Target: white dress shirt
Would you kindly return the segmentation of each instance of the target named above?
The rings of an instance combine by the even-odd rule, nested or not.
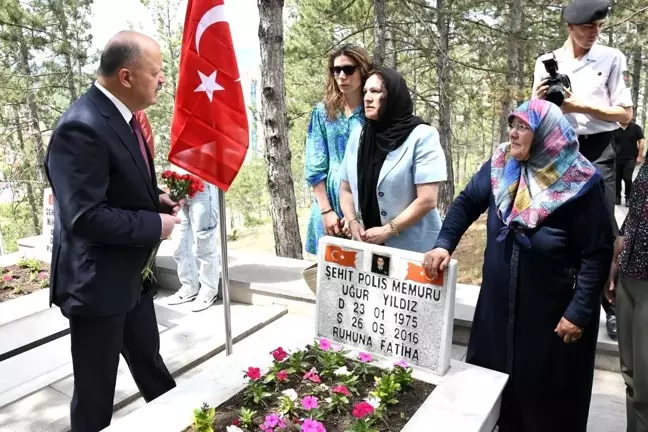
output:
[[[109,98],[117,108],[123,117],[126,122],[130,128],[130,122],[133,116],[133,114],[123,102],[122,102],[115,96],[102,86],[95,80],[94,84],[97,88]]]
[[[623,73],[627,73],[627,63],[625,55],[617,49],[595,43],[586,55],[580,60],[572,58],[565,46],[554,51],[558,65],[558,73],[566,74],[570,79],[574,96],[594,106],[613,107],[613,106],[632,107],[633,103],[630,89],[626,84]],[[589,135],[616,130],[620,125],[616,122],[612,122],[596,119],[588,115],[580,113],[566,113],[566,117],[578,135]],[[538,57],[535,65],[533,89],[544,79],[549,77],[543,64]]]

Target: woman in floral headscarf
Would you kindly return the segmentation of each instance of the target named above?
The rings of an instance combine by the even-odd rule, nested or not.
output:
[[[595,169],[578,151],[577,136],[558,107],[544,100],[533,100],[524,104],[510,116],[510,141],[498,147],[490,161],[486,162],[453,204],[446,217],[434,249],[425,255],[424,266],[433,277],[448,264],[449,258],[467,228],[488,209],[487,242],[483,267],[483,281],[473,320],[466,362],[509,374],[509,380],[503,396],[499,425],[500,432],[585,432],[590,403],[602,292],[612,258],[614,240],[601,177]]]

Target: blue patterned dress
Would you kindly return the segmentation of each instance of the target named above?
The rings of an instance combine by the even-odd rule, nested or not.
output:
[[[365,120],[362,104],[348,117],[339,112],[334,121],[329,120],[324,103],[320,103],[312,110],[306,143],[305,178],[308,184],[312,187],[325,180],[328,199],[332,207],[339,217],[343,216],[340,206],[339,195],[340,182],[339,169],[344,156],[348,139],[352,130],[363,125]],[[321,213],[317,200],[314,196],[307,232],[305,249],[308,253],[317,254],[318,244],[319,239],[325,235]]]

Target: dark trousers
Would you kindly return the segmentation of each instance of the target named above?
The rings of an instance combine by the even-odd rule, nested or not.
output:
[[[619,228],[615,216],[616,194],[616,174],[615,153],[612,132],[608,132],[598,134],[583,136],[578,136],[580,152],[597,168],[604,181],[605,195],[608,211],[611,218],[613,231],[615,236],[619,236]],[[615,315],[614,307],[606,301],[603,301],[603,308],[608,316]]]
[[[622,184],[623,183],[625,187],[625,193],[626,203],[631,199],[632,183],[632,179],[634,171],[636,164],[636,160],[633,159],[629,160],[616,160],[616,199],[620,200],[621,196]]]
[[[154,399],[175,387],[175,382],[165,365],[159,353],[160,343],[152,296],[148,292],[130,312],[106,317],[78,316],[70,316],[71,345],[74,375],[74,391],[71,403],[71,432],[97,432],[109,426],[112,417],[116,380],[120,353],[124,356],[134,379],[144,399],[148,402]]]
[[[645,332],[648,327],[648,281],[636,279],[621,273],[617,292],[616,301],[618,312],[618,340],[621,368],[621,372],[626,385],[627,423],[627,432],[648,432],[648,339]]]

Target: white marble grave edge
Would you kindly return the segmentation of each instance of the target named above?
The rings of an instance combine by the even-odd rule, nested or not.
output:
[[[452,346],[457,272],[457,261],[452,258],[444,274],[444,281],[446,292],[445,303],[445,311],[439,350],[439,358],[437,370],[424,369],[440,376],[444,375],[450,367]],[[397,255],[406,259],[422,262],[424,254],[420,253],[370,244],[330,236],[326,236],[319,239],[317,262],[321,261],[325,249],[324,245],[328,244],[360,250],[367,254],[370,250],[388,255]],[[318,328],[319,318],[319,309],[317,305],[322,294],[318,288],[315,312],[315,337],[319,338]],[[370,260],[365,260],[363,271],[370,272]],[[323,266],[318,266],[317,281],[322,277]],[[356,349],[352,346],[335,341],[336,344],[342,345],[347,349]],[[394,265],[394,261],[390,261],[390,266]]]

